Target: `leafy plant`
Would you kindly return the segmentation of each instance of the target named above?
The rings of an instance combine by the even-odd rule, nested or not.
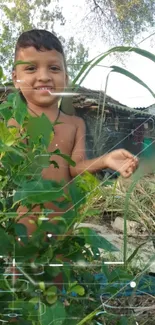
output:
[[[100,247],[108,251],[117,250],[114,246],[90,229],[77,227],[81,221],[83,207],[86,201],[86,194],[74,182],[68,186],[67,195],[64,191],[64,181],[60,182],[42,179],[41,171],[53,164],[55,168],[60,168],[55,162],[50,160],[52,154],[62,156],[72,166],[76,165],[70,158],[59,151],[48,152],[48,147],[53,137],[53,125],[43,113],[41,117],[32,117],[28,115],[27,107],[16,93],[9,95],[6,102],[0,105],[0,111],[2,118],[0,125],[0,157],[1,163],[0,174],[1,182],[0,203],[1,207],[0,224],[1,258],[1,272],[0,315],[4,322],[14,317],[18,320],[18,324],[42,324],[46,325],[53,321],[54,324],[65,324],[67,319],[72,318],[80,310],[79,320],[72,320],[75,324],[85,316],[93,306],[86,307],[83,303],[84,299],[94,299],[93,307],[99,303],[99,296],[97,299],[97,293],[82,282],[83,266],[80,271],[79,265],[88,265],[96,259],[96,250]],[[36,229],[30,238],[27,233],[27,228],[20,222],[23,217],[28,217],[36,206],[40,207],[40,215],[32,220],[36,225]],[[62,210],[66,206],[66,212],[62,216],[53,218],[51,222],[46,221],[52,211],[45,209],[44,203],[51,201],[51,196],[53,202]],[[8,117],[15,119],[19,124],[19,128],[13,127],[7,127]],[[26,213],[20,217],[17,210],[21,205],[27,209]],[[61,281],[64,285],[57,286],[55,278],[61,275]],[[20,275],[14,282],[13,267]],[[52,236],[45,240],[47,232],[51,232]],[[74,204],[73,208],[69,209],[70,203]],[[22,309],[21,316],[18,311]],[[89,271],[87,276],[91,277]],[[5,309],[9,310],[7,315]],[[28,139],[27,145],[24,143]],[[5,110],[9,111],[8,115]]]

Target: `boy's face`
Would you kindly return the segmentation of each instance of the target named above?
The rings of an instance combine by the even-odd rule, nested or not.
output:
[[[65,69],[64,60],[62,54],[54,50],[50,50],[38,51],[33,47],[26,48],[21,48],[17,54],[16,61],[20,60],[29,62],[33,62],[30,64],[18,64],[12,74],[13,81],[16,88],[20,89],[25,98],[27,102],[28,106],[51,107],[57,103],[60,97],[54,93],[62,93],[67,85],[68,77]],[[48,88],[52,94],[52,95],[48,93]],[[20,82],[16,81],[20,79]]]

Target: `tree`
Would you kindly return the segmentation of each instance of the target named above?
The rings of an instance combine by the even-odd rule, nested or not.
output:
[[[149,27],[153,27],[155,22],[155,0],[92,0],[86,0],[87,5],[91,11],[89,18],[89,26],[95,27],[95,35],[96,33],[96,27],[102,35],[102,37],[112,45],[116,45],[116,43],[120,43],[133,44],[135,36],[140,33],[146,31]]]
[[[71,79],[73,80],[76,76],[79,71],[83,65],[88,59],[88,49],[85,49],[82,43],[75,43],[74,37],[70,37],[70,39],[66,42],[65,43],[65,39],[61,38],[62,42],[64,43],[65,51],[65,52],[67,59],[68,72]]]
[[[60,8],[58,0],[54,0],[51,5],[51,0],[23,0],[8,0],[6,3],[4,0],[0,0],[0,5],[2,14],[1,18],[2,22],[2,28],[0,31],[0,47],[1,45],[0,60],[1,64],[5,70],[5,73],[11,74],[11,70],[13,62],[14,54],[14,50],[17,38],[23,32],[35,28],[41,28],[53,31],[55,30],[55,22],[59,21],[61,25],[65,25],[65,19],[62,13],[62,8]],[[72,36],[68,41],[63,40],[64,46],[66,43],[66,51],[67,61],[70,65],[69,70],[71,78],[75,75],[74,68],[75,66],[75,71],[79,70],[81,64],[87,59],[88,55],[88,50],[85,50],[82,43],[76,44]]]

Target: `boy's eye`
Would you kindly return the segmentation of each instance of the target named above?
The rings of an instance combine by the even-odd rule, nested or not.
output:
[[[56,66],[52,66],[50,67],[53,71],[57,71],[61,69],[60,68]]]
[[[33,66],[28,66],[30,67],[26,67],[26,70],[32,71],[36,68]]]
[[[60,67],[56,66],[50,66],[50,69],[54,71],[60,71],[61,70]],[[30,67],[26,67],[25,70],[32,71],[33,71],[37,68],[34,66],[28,66]]]

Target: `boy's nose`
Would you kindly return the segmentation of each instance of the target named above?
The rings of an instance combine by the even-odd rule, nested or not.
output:
[[[51,77],[51,73],[50,75],[49,72],[44,70],[40,70],[42,71],[38,72],[38,76],[37,77],[38,81],[45,81],[43,82],[48,81],[52,79]]]

